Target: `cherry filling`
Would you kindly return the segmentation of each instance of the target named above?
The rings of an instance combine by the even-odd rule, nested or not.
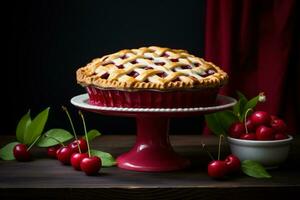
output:
[[[197,67],[201,64],[198,63],[193,63],[195,67]]]
[[[110,75],[106,72],[100,76],[100,78],[105,79],[107,79],[109,76]]]
[[[163,78],[167,76],[168,75],[164,72],[159,73],[157,74],[158,76]]]
[[[172,82],[180,81],[179,77],[177,77],[177,78],[172,80]]]
[[[148,66],[147,66],[143,69],[147,70],[154,69],[152,67]]]
[[[136,77],[140,74],[139,73],[135,71],[131,71],[131,72],[126,75],[136,78],[134,77]]]
[[[217,71],[210,69],[208,70],[206,70],[200,73],[201,78],[202,77],[206,77],[215,73]]]
[[[124,66],[122,65],[118,65],[117,68],[122,69],[124,69]]]
[[[176,58],[170,59],[172,62],[176,62],[180,61]]]
[[[135,60],[130,62],[132,63],[130,64],[136,64],[138,62]]]
[[[153,59],[152,57],[150,57],[146,59],[150,60],[154,60]]]
[[[163,62],[155,62],[156,65],[159,65],[162,66],[166,64]]]
[[[164,57],[169,57],[170,55],[165,52],[161,55]]]
[[[129,57],[125,54],[125,56],[124,54],[121,58],[120,56],[121,59],[125,59]]]
[[[210,69],[206,72],[210,75],[211,75],[215,73],[215,70]]]
[[[186,66],[181,66],[181,69],[191,69],[193,68],[189,65],[184,65]]]

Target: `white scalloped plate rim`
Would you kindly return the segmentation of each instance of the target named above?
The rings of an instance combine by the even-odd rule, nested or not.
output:
[[[191,112],[208,111],[212,111],[223,110],[227,108],[229,108],[235,105],[237,101],[233,98],[228,96],[218,95],[217,98],[221,98],[225,99],[231,103],[229,103],[215,106],[205,107],[182,108],[135,108],[115,107],[104,107],[100,106],[92,105],[87,102],[89,97],[87,93],[79,95],[73,97],[70,101],[73,105],[84,109],[93,110],[111,111],[126,112]]]

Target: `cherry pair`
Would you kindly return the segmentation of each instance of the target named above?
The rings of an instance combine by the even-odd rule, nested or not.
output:
[[[239,158],[232,154],[230,155],[228,155],[224,161],[222,160],[217,160],[211,161],[208,165],[208,174],[210,177],[217,178],[222,178],[228,174],[235,173],[233,172],[238,172],[240,169],[241,163],[239,159]]]
[[[206,151],[213,161],[212,161],[208,164],[208,168],[207,168],[209,176],[215,178],[222,178],[228,174],[230,174],[239,171],[241,166],[241,163],[238,157],[232,154],[228,155],[225,160],[220,160],[221,147],[221,143],[224,136],[222,135],[219,136],[218,153],[218,158],[216,161],[213,157],[209,151],[205,148],[205,144],[202,144],[203,149]]]

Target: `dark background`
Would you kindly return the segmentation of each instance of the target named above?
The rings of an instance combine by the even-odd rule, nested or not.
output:
[[[1,13],[2,35],[1,39],[2,49],[2,61],[1,72],[2,92],[1,96],[3,123],[0,134],[14,134],[18,120],[31,108],[32,117],[49,105],[51,109],[46,129],[57,127],[70,129],[67,119],[60,107],[65,104],[70,110],[75,121],[78,132],[82,130],[81,122],[74,107],[68,102],[72,97],[85,92],[76,82],[75,71],[93,59],[126,48],[137,48],[143,46],[154,45],[185,49],[198,56],[203,56],[204,14],[204,0],[196,0],[174,1],[170,0],[140,1],[96,1],[89,0],[85,1],[38,0],[34,1],[10,1],[1,7]],[[135,134],[135,123],[134,118],[113,117],[90,113],[86,113],[87,128],[96,128],[104,134]],[[188,133],[200,134],[203,120],[200,116],[182,119],[171,119],[170,133]]]

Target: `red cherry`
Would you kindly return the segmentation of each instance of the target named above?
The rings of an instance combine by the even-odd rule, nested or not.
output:
[[[70,160],[71,164],[75,170],[81,170],[80,165],[81,161],[85,158],[88,158],[88,154],[86,153],[73,153]]]
[[[83,153],[87,152],[87,143],[85,139],[81,138],[82,139],[75,140],[67,146],[69,146],[69,148],[71,148],[74,153],[78,153],[79,152],[78,145],[79,144],[81,151],[81,153]]]
[[[251,120],[256,127],[260,125],[269,125],[271,120],[271,119],[270,115],[266,112],[262,111],[257,111],[255,112],[251,115],[249,119]]]
[[[281,140],[286,139],[289,137],[285,134],[280,132],[276,132],[278,133],[275,133],[274,138],[276,140]]]
[[[70,160],[71,156],[73,153],[73,151],[68,147],[61,147],[57,152],[57,158],[62,164],[66,165],[70,164]]]
[[[227,167],[227,171],[230,173],[236,172],[240,170],[241,164],[241,163],[238,157],[232,154],[230,155],[228,155],[225,160],[225,163]]]
[[[221,178],[225,176],[227,172],[227,167],[224,161],[218,160],[214,160],[216,161],[211,161],[208,165],[208,174],[210,177],[217,178]]]
[[[271,127],[277,132],[285,132],[287,128],[287,126],[283,120],[279,119],[275,119],[271,121]]]
[[[248,133],[251,132],[255,131],[255,126],[254,122],[250,119],[247,119],[246,121],[246,125],[247,127]]]
[[[56,150],[56,157],[58,160],[58,155],[60,152],[62,148],[61,146],[60,148]]]
[[[229,128],[229,136],[235,138],[239,138],[242,133],[245,133],[245,128],[243,123],[241,122],[236,122],[232,124],[231,125]]]
[[[274,138],[274,131],[273,129],[263,125],[259,126],[256,130],[256,136],[257,140],[273,140]]]
[[[240,139],[249,140],[256,140],[256,134],[252,133],[244,133],[246,134],[242,134],[240,138]]]
[[[97,174],[101,167],[102,163],[100,158],[96,156],[92,156],[92,157],[85,158],[81,161],[80,166],[81,170],[85,172],[87,176],[88,175],[93,175]]]
[[[273,115],[270,116],[271,120],[279,119],[277,116]]]
[[[48,147],[47,149],[47,153],[48,157],[52,158],[56,158],[57,156],[56,151],[57,153],[57,150],[62,146],[60,145],[54,145],[56,146]]]
[[[24,144],[18,144],[14,146],[13,152],[14,156],[17,161],[24,161],[22,162],[29,161],[31,158],[31,156],[28,150],[27,151],[27,146]]]

